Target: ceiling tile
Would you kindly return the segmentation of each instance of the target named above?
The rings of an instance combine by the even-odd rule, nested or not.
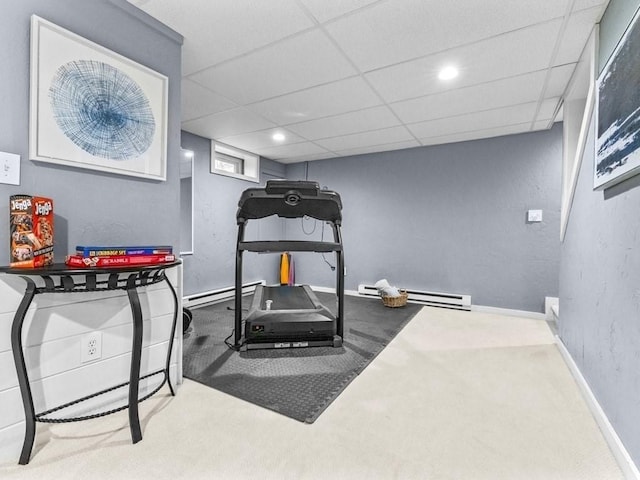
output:
[[[403,122],[410,123],[465,114],[480,110],[487,110],[535,101],[539,99],[547,73],[545,69],[537,72],[472,86],[448,91],[391,104],[391,106]]]
[[[281,158],[277,161],[285,164],[289,164],[301,162],[311,161],[327,159],[339,157],[339,155],[335,153],[329,152],[324,153],[296,156],[289,158]]]
[[[545,93],[545,97],[557,97],[563,95],[576,67],[576,63],[570,63],[550,69],[548,81]]]
[[[435,145],[458,142],[476,140],[494,137],[514,134],[527,132],[531,130],[531,123],[529,122],[524,123],[499,127],[477,130],[470,132],[456,133],[442,136],[438,136],[420,139],[421,145]]]
[[[291,159],[296,159],[302,157],[325,155],[332,155],[332,152],[328,152],[327,150],[316,144],[311,142],[302,142],[283,146],[257,149],[255,153],[270,159],[276,160]]]
[[[550,64],[557,36],[562,24],[562,20],[556,20],[517,31],[420,59],[371,72],[365,75],[373,87],[386,101],[391,102],[430,94],[451,89],[490,81],[548,68]],[[461,74],[451,82],[440,81],[437,77],[438,69],[447,64],[457,65]]]
[[[554,65],[560,65],[573,62],[580,58],[582,52],[593,29],[601,14],[601,7],[596,7],[572,13],[568,21],[564,32],[561,38],[561,44],[555,59]]]
[[[241,104],[247,104],[351,76],[357,73],[353,67],[321,30],[317,29],[300,34],[190,76],[190,79]],[[289,68],[294,64],[297,68]]]
[[[422,146],[417,140],[410,140],[408,141],[400,142],[371,146],[362,147],[337,151],[336,153],[340,156],[347,156],[364,154],[411,148]]]
[[[173,0],[154,0],[141,6],[148,13],[157,18],[162,18],[164,23],[184,36],[183,55],[183,73],[188,74],[248,52],[315,25],[297,4],[295,0],[235,0],[191,0],[187,3]]]
[[[335,115],[382,104],[380,100],[362,78],[357,77],[347,79],[297,92],[250,105],[251,110],[279,124],[283,125]]]
[[[378,106],[344,114],[288,125],[287,128],[310,140],[332,137],[399,125],[399,121],[389,108],[385,106]]]
[[[533,102],[524,104],[497,109],[441,119],[411,124],[406,127],[419,139],[458,133],[471,132],[477,130],[485,130],[489,128],[494,128],[533,121],[536,110],[537,102]]]
[[[607,0],[340,0],[184,0],[128,0],[184,36],[182,98],[183,130],[222,141],[285,163],[361,153],[411,147],[419,143],[431,144],[459,141],[547,128],[553,123],[556,107],[562,102],[589,35],[607,5]],[[436,79],[440,67],[453,63],[460,69],[460,76],[446,83]],[[276,128],[287,131],[286,144],[274,145],[270,135]]]
[[[280,127],[270,129],[226,137],[216,138],[221,142],[235,147],[254,152],[258,149],[263,148],[275,147],[295,143],[303,142],[306,140],[297,135]],[[285,140],[281,141],[276,141],[271,137],[276,133],[281,133],[285,135]]]
[[[217,139],[234,135],[271,128],[277,126],[267,120],[244,108],[240,107],[235,109],[208,116],[195,120],[184,122],[181,127],[189,132],[212,139]]]
[[[390,143],[413,140],[413,138],[404,126],[398,126],[379,130],[366,132],[318,140],[314,142],[328,150],[335,151],[379,145]]]
[[[536,121],[553,119],[561,99],[557,97],[558,98],[549,98],[544,100],[541,104],[538,113],[536,117]]]
[[[338,1],[316,0],[300,0],[306,7],[318,22],[322,23],[376,2],[380,0],[342,0]]]
[[[211,114],[232,109],[238,106],[237,104],[183,77],[181,84],[182,99],[182,117],[183,121],[187,121]]]
[[[488,38],[501,33],[515,30],[564,16],[568,0],[505,1],[501,0],[487,0],[471,2],[467,0],[403,0],[383,2],[328,24],[326,28],[340,46],[362,71],[367,71]]]
[[[576,11],[584,9],[599,6],[603,12],[604,9],[609,2],[609,0],[575,0],[572,11]]]

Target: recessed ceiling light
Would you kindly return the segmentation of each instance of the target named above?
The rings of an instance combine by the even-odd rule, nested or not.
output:
[[[452,66],[448,66],[441,69],[438,75],[438,78],[442,80],[449,80],[454,78],[458,76],[459,72],[457,68]]]
[[[285,140],[285,135],[281,133],[276,133],[272,135],[272,139],[279,142]]]

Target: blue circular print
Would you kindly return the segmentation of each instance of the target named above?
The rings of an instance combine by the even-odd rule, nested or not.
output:
[[[60,66],[56,72],[49,88],[49,96],[55,121],[64,134],[75,144],[83,150],[95,156],[112,160],[124,160],[137,157],[149,149],[153,139],[155,130],[155,121],[148,99],[139,85],[130,77],[120,70],[108,64],[96,61],[76,60]]]

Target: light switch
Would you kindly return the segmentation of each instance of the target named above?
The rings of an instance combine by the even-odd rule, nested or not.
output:
[[[527,221],[531,223],[536,222],[542,222],[542,210],[528,210],[527,215]]]
[[[0,183],[3,183],[13,185],[20,185],[20,155],[3,152],[0,152]]]

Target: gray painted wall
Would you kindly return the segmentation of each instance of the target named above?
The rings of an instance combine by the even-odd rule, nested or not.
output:
[[[123,0],[66,0],[62,3],[43,0],[22,0],[18,2],[3,2],[0,25],[0,103],[3,112],[0,116],[0,150],[21,155],[21,186],[0,185],[0,265],[9,263],[8,214],[8,196],[21,193],[48,196],[54,199],[55,225],[55,260],[60,262],[78,244],[135,244],[158,243],[178,246],[179,236],[177,229],[166,227],[179,223],[179,182],[178,167],[180,140],[180,104],[181,38],[154,20],[141,21],[136,15],[139,11]],[[28,159],[29,81],[29,53],[30,17],[34,13],[169,77],[167,181],[161,182],[35,162]]]
[[[236,213],[238,201],[243,191],[248,188],[258,187],[257,183],[210,173],[211,140],[186,132],[182,132],[182,147],[194,151],[194,194],[195,198],[194,247],[194,255],[183,256],[184,268],[184,295],[190,295],[235,285],[235,256],[237,236]],[[279,256],[272,254],[259,255],[247,252],[244,259],[244,283],[263,279],[269,282],[276,282],[279,262]],[[260,222],[250,222],[247,231],[247,239],[282,239],[282,223],[276,219],[268,219]],[[283,178],[285,173],[285,165],[265,159],[260,160],[260,177],[262,182],[272,178]]]
[[[640,251],[637,246],[640,239],[640,220],[637,213],[640,203],[640,177],[636,176],[603,192],[593,190],[593,173],[595,132],[592,124],[583,159],[565,239],[561,249],[560,290],[561,315],[559,325],[559,334],[636,465],[640,465],[640,411],[637,406],[640,395],[640,374],[637,367],[639,355],[638,342],[640,335]],[[601,22],[600,63],[602,68],[640,3],[636,0],[612,0]]]
[[[384,277],[396,286],[434,291],[471,294],[473,304],[543,313],[545,296],[557,296],[560,247],[559,227],[562,139],[561,125],[556,125],[552,130],[462,143],[317,161],[287,166],[287,178],[313,180],[341,194],[344,205],[343,229],[347,275],[345,288],[355,290],[360,283],[371,284]],[[296,281],[314,285],[335,286],[334,274],[320,254],[296,254]],[[317,237],[322,226],[307,220],[287,223],[287,234],[294,238],[315,238],[302,233],[314,230]],[[530,224],[526,222],[527,209],[542,209],[544,222]],[[326,259],[333,263],[333,258],[327,254]]]

